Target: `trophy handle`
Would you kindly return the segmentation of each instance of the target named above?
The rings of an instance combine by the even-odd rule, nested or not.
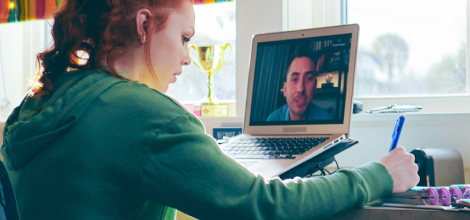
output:
[[[224,52],[225,50],[229,45],[230,47],[230,53],[227,59],[219,68],[224,67],[222,66],[226,65],[230,58],[232,54],[233,50],[232,45],[229,43],[228,43],[222,48],[224,48]]]
[[[189,55],[194,64],[198,67],[202,69],[203,69],[197,62],[194,58],[191,52],[191,49],[194,49],[197,53],[197,47],[195,45],[191,45],[189,48]]]

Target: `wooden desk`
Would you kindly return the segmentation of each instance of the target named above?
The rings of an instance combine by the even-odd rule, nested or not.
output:
[[[354,210],[347,213],[341,214],[334,217],[329,220],[352,220],[356,219],[367,220],[429,220],[470,220],[470,211],[451,211],[437,210],[415,209],[402,208],[380,207],[365,207],[364,209]]]

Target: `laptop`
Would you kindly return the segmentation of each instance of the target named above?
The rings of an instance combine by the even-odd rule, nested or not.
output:
[[[359,27],[355,25],[344,25],[339,26],[284,32],[258,34],[253,37],[246,107],[242,134],[230,139],[226,144],[221,145],[222,150],[252,171],[261,174],[266,177],[275,177],[332,148],[340,142],[347,139],[349,133],[352,107],[353,87]]]

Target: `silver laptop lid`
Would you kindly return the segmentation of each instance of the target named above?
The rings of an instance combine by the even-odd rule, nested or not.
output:
[[[358,37],[358,25],[344,25],[339,26],[304,30],[262,34],[255,35],[252,40],[252,48],[244,125],[244,133],[254,135],[301,135],[324,134],[349,134],[352,106],[353,89]]]

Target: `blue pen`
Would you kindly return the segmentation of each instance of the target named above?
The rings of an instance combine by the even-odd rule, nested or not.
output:
[[[405,116],[404,114],[400,116],[396,123],[392,137],[392,142],[390,147],[389,152],[396,148],[397,146],[398,141],[405,121]]]

